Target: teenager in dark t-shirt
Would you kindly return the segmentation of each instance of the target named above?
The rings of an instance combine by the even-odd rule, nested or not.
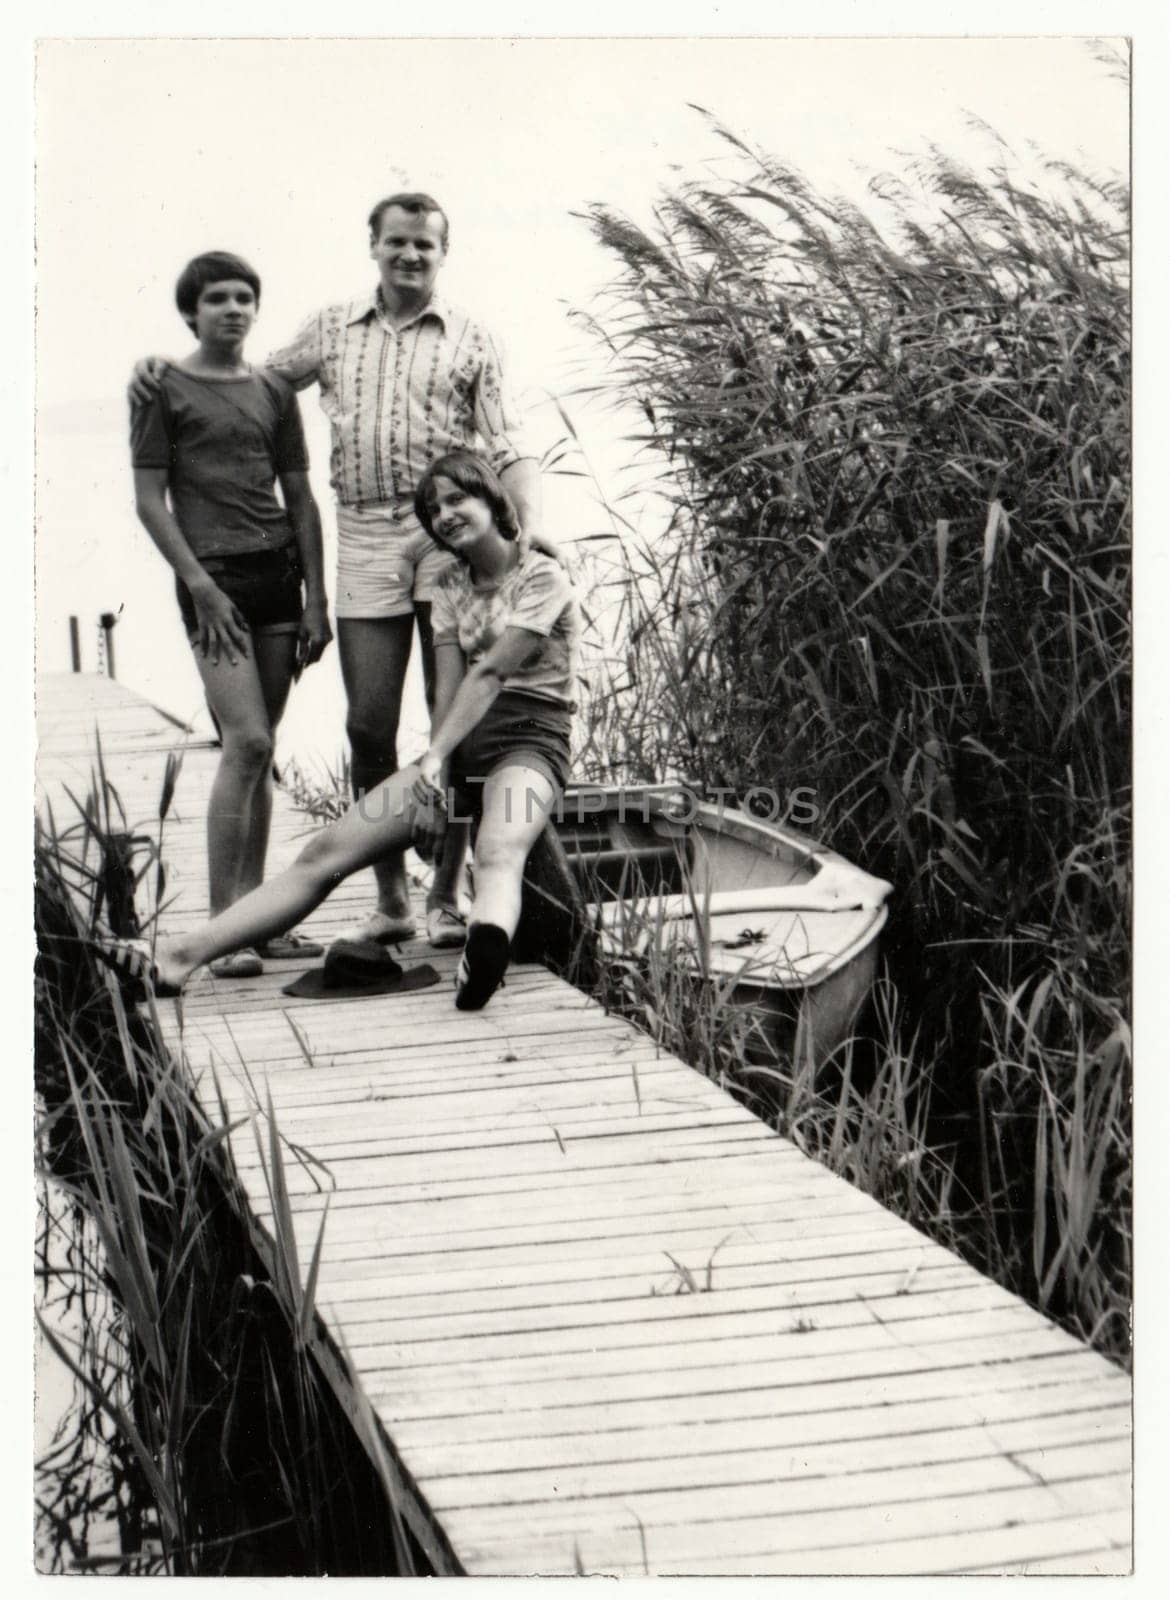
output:
[[[271,773],[274,736],[295,676],[320,657],[332,637],[326,609],[319,513],[308,484],[308,461],[295,392],[271,371],[254,372],[243,360],[243,344],[259,309],[260,280],[248,263],[223,251],[193,258],[178,279],[175,302],[199,343],[187,360],[168,366],[153,397],[132,409],[131,434],[137,514],[175,573],[178,604],[224,747],[208,809],[209,900],[213,915],[224,910],[263,879],[271,811]],[[262,957],[318,954],[320,948],[290,933],[261,949],[229,952],[211,965],[216,976],[248,976],[262,971]]]

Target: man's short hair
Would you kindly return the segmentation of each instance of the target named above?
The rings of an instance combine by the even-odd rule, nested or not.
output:
[[[444,251],[448,248],[449,234],[449,224],[447,216],[440,204],[431,195],[421,192],[403,192],[391,195],[379,201],[372,210],[368,220],[371,234],[376,238],[379,232],[384,214],[391,207],[398,207],[412,214],[425,216],[436,212],[441,219],[441,239]]]
[[[246,282],[252,289],[259,307],[261,288],[260,278],[253,268],[239,256],[222,250],[202,253],[187,263],[176,282],[175,299],[178,310],[188,324],[194,328],[196,309],[200,295],[209,284],[234,279]]]

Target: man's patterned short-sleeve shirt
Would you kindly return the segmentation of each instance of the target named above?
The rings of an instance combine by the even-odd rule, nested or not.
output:
[[[438,296],[399,330],[384,316],[380,288],[363,298],[328,306],[307,319],[290,344],[273,353],[265,364],[299,389],[315,381],[332,431],[331,481],[339,502],[346,506],[408,505],[426,468],[441,455],[455,448],[477,449],[487,456],[497,472],[532,454],[506,383],[500,349],[486,328]]]

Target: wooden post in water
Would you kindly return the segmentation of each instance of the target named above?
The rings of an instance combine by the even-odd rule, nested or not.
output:
[[[108,612],[101,614],[99,620],[104,636],[105,645],[106,673],[108,677],[112,679],[116,677],[114,651],[112,633],[117,620],[116,614]]]
[[[80,673],[81,669],[80,644],[78,617],[72,614],[69,618],[70,644],[72,668],[73,673]]]

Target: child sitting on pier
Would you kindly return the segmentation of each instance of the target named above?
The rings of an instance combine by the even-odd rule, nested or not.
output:
[[[456,1006],[467,1010],[483,1007],[502,981],[519,917],[523,866],[567,780],[579,615],[571,583],[557,562],[529,547],[520,534],[516,512],[495,472],[480,456],[460,449],[433,462],[418,487],[415,504],[420,523],[435,542],[458,557],[432,602],[436,679],[430,744],[422,756],[361,797],[346,815],[311,839],[291,867],[234,903],[201,928],[160,940],[153,956],[142,942],[119,942],[104,948],[105,960],[132,979],[151,983],[158,994],[175,993],[198,966],[233,950],[270,938],[314,909],[340,880],[412,841],[433,849],[446,806],[457,803],[478,822],[474,856],[475,893],[465,950],[456,977]]]
[[[274,735],[295,676],[320,657],[332,637],[326,609],[319,513],[308,484],[308,461],[296,396],[284,379],[245,364],[242,348],[259,309],[260,279],[244,260],[226,252],[210,252],[190,260],[176,284],[176,305],[199,343],[190,357],[167,366],[151,399],[132,410],[131,436],[137,515],[176,574],[177,600],[223,749],[207,808],[209,903],[214,917],[263,880],[269,832]],[[320,947],[288,933],[252,949],[252,940],[233,946],[210,964],[215,977],[246,977],[262,972],[262,956],[320,955]],[[283,505],[273,489],[279,479]]]

